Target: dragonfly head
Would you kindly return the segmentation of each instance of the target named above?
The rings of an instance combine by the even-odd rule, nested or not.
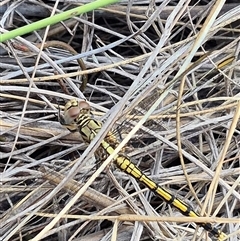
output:
[[[78,129],[77,120],[77,119],[81,113],[81,115],[86,115],[90,113],[90,106],[87,102],[83,100],[79,101],[75,99],[72,99],[66,103],[64,110],[64,116],[59,115],[59,121],[62,125],[66,127],[71,131],[75,131]]]

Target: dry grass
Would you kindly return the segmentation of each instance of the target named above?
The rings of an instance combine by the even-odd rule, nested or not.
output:
[[[213,222],[228,235],[231,241],[239,240],[239,224],[238,219],[240,204],[239,186],[240,128],[239,120],[240,110],[240,62],[239,58],[240,42],[240,6],[232,1],[221,6],[222,1],[217,1],[216,6],[221,10],[219,16],[214,16],[213,1],[184,1],[157,2],[139,1],[118,4],[62,23],[1,45],[0,130],[1,183],[0,190],[1,223],[0,232],[1,240],[78,240],[211,240],[208,235],[195,225],[200,219],[188,219],[153,195],[131,178],[114,167],[105,169],[106,163],[96,165],[93,155],[101,140],[108,131],[117,127],[123,138],[122,146],[130,139],[127,151],[133,162],[158,183],[165,186],[175,195],[189,204],[204,217],[201,221]],[[82,142],[78,133],[71,133],[57,122],[58,106],[62,109],[67,100],[74,98],[87,98],[93,109],[93,114],[106,122],[99,136],[88,147]],[[35,0],[33,9],[38,10],[38,14],[31,12],[31,6],[9,4],[15,1],[4,1],[7,10],[2,17],[1,25],[8,30],[42,18],[51,11],[51,0],[46,4]],[[34,45],[51,40],[58,40],[69,44],[80,54],[76,56],[59,46],[45,48],[40,52],[41,45]],[[79,89],[83,74],[88,74],[88,84],[83,94]],[[88,70],[82,71],[76,62],[81,57]],[[63,10],[72,5],[66,1],[57,8]],[[148,112],[155,104],[156,108],[152,113]],[[142,127],[137,125],[144,119],[145,123]],[[135,132],[127,135],[135,127]]]

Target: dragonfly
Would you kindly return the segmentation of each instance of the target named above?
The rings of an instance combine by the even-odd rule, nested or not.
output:
[[[84,100],[72,99],[66,103],[64,110],[64,116],[60,118],[60,123],[71,131],[71,132],[78,131],[86,144],[90,144],[97,135],[101,129],[103,124],[102,122],[98,120],[92,115],[90,105]],[[116,166],[122,171],[126,173],[134,178],[139,182],[143,184],[156,195],[160,197],[162,200],[171,205],[181,212],[184,215],[190,217],[201,217],[198,213],[194,211],[192,207],[177,197],[173,195],[170,191],[163,187],[159,185],[148,176],[141,171],[130,159],[123,151],[113,157],[113,161]],[[109,132],[103,140],[94,155],[99,155],[104,160],[113,153],[115,149],[119,143],[118,139],[113,132]],[[212,234],[219,241],[226,240],[227,235],[219,229],[215,228],[211,223],[200,223],[199,225]]]

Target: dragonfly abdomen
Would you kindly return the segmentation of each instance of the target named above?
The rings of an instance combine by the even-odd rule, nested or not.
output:
[[[172,205],[178,209],[181,213],[187,216],[194,217],[198,217],[199,215],[192,210],[192,208],[185,203],[179,199],[177,198],[165,189],[161,187],[155,182],[145,174],[134,164],[131,161],[128,157],[120,153],[114,158],[115,162],[119,169],[130,175],[142,183],[146,186],[157,195],[161,197],[167,203]],[[105,149],[109,155],[113,153],[114,149],[105,141],[104,140],[102,144]]]
[[[191,217],[199,217],[200,215],[193,210],[192,207],[187,204],[173,195],[168,191],[160,186],[145,174],[134,164],[131,161],[128,157],[123,154],[119,153],[121,154],[118,154],[113,158],[118,168],[139,181],[149,188],[149,189],[162,199],[169,204],[173,206],[180,211],[183,215]],[[223,233],[219,230],[215,228],[209,223],[199,223],[200,227],[201,226],[207,231],[211,232],[218,240],[222,240],[225,238],[225,234]],[[112,154],[114,150],[110,144],[105,141],[102,142],[102,146],[106,151],[110,156]]]

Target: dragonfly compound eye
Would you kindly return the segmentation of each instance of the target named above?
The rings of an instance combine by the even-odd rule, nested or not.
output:
[[[64,119],[66,124],[71,124],[75,122],[74,120],[77,118],[80,112],[80,108],[78,106],[76,107],[71,107],[66,111],[64,113]]]
[[[68,125],[76,123],[77,118],[80,114],[81,113],[88,113],[90,109],[90,108],[89,104],[85,101],[81,100],[82,101],[75,100],[77,99],[73,99],[69,101],[68,101],[65,106],[64,115],[64,119],[66,124]]]

